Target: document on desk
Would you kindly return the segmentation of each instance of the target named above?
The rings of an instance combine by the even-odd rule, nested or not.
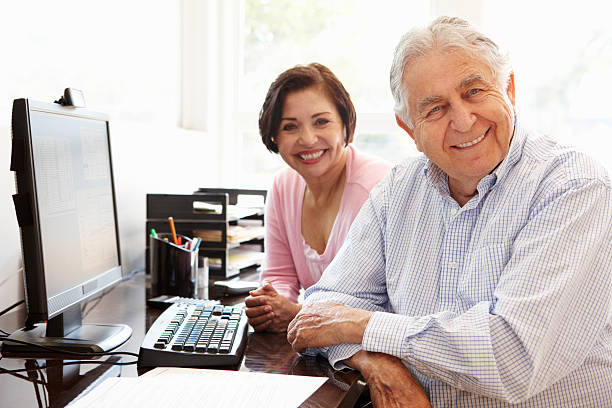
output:
[[[166,407],[178,406],[182,408],[195,407],[244,408],[263,407],[297,407],[321,386],[328,378],[219,370],[179,368],[157,368],[139,377],[121,377],[109,378],[87,394],[69,406],[73,408],[123,407],[138,408]]]

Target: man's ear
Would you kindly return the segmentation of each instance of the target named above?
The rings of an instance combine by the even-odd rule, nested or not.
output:
[[[395,116],[396,122],[398,125],[399,126],[408,133],[413,140],[415,140],[414,134],[412,129],[410,129],[408,125],[407,125],[399,118],[397,114]]]
[[[515,73],[511,72],[509,77],[507,89],[506,91],[509,99],[513,107],[515,107],[515,89],[514,74]]]

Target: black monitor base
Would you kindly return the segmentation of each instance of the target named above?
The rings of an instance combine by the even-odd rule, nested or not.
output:
[[[88,324],[81,325],[63,337],[46,337],[46,324],[42,323],[29,330],[23,329],[14,332],[7,338],[3,339],[2,355],[6,357],[42,357],[47,358],[52,357],[63,358],[68,357],[74,359],[87,358],[87,356],[71,356],[67,353],[62,353],[62,351],[78,352],[87,354],[105,352],[115,349],[129,339],[132,333],[132,329],[126,325]],[[52,350],[46,350],[35,345],[51,348]],[[19,342],[11,342],[12,338]],[[29,343],[27,345],[20,342]]]
[[[73,359],[92,358],[97,356],[87,356],[86,354],[107,352],[116,348],[127,341],[131,336],[132,330],[129,326],[121,324],[81,324],[81,308],[78,304],[59,315],[51,319],[46,323],[41,323],[25,327],[12,333],[9,337],[3,339],[2,346],[2,355],[6,357],[47,358],[69,358]],[[86,353],[78,356],[71,355],[70,352]],[[61,353],[66,351],[70,353]]]

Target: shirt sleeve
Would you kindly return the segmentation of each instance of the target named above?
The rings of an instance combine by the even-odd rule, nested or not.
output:
[[[297,303],[300,285],[290,248],[290,243],[286,226],[286,220],[283,219],[282,206],[284,200],[285,206],[294,201],[291,197],[287,197],[283,200],[279,177],[277,177],[269,192],[266,205],[265,222],[264,256],[263,269],[261,276],[261,280],[269,280],[280,294],[286,297],[292,302]]]
[[[515,403],[527,400],[569,374],[582,364],[606,329],[612,305],[612,200],[609,186],[597,180],[572,181],[548,193],[533,206],[527,223],[513,240],[511,256],[494,291],[493,301],[478,303],[462,314],[443,312],[426,316],[405,316],[382,312],[375,313],[368,323],[362,344],[364,350],[396,355],[425,375],[466,391]]]
[[[364,204],[354,221],[343,245],[318,282],[306,291],[304,304],[320,301],[333,301],[357,308],[375,311],[391,311],[385,283],[384,224],[385,212],[383,202],[388,190],[386,183],[382,182],[373,189],[370,197]],[[342,344],[321,349],[309,349],[309,354],[317,352],[326,355],[330,363],[334,368],[339,369],[347,367],[341,362],[361,350],[361,344]]]

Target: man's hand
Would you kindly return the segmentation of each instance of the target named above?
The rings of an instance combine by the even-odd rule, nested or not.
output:
[[[246,310],[246,314],[251,325],[256,331],[285,332],[289,323],[296,315],[300,311],[301,306],[294,303],[278,293],[270,282],[264,281],[262,287],[250,292],[250,296],[245,299]]]
[[[289,325],[287,338],[295,351],[301,352],[310,347],[322,347],[344,343],[361,343],[366,326],[373,312],[349,307],[338,303],[330,302],[316,302],[311,304],[305,305]]]
[[[359,370],[366,380],[370,391],[370,396],[374,406],[378,408],[393,407],[432,407],[425,392],[418,382],[414,379],[407,367],[396,357],[385,354],[369,352],[361,350],[350,358],[344,361],[346,364]]]

